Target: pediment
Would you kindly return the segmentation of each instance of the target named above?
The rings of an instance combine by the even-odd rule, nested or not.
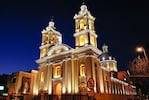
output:
[[[58,44],[60,45],[56,45],[50,48],[47,54],[47,56],[52,56],[50,55],[56,54],[67,51],[73,48],[71,48],[71,47],[65,44]]]

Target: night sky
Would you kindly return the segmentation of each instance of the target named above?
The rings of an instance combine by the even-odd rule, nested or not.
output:
[[[110,53],[115,57],[118,62],[118,67],[121,71],[127,69],[129,61],[133,59],[136,55],[135,50],[136,45],[143,45],[149,43],[149,34],[148,36],[149,30],[149,7],[147,2],[143,0],[81,0],[37,0],[1,0],[0,3],[0,74],[11,74],[12,72],[23,71],[28,71],[32,69],[38,69],[38,65],[34,62],[39,58],[39,47],[41,43],[41,31],[46,28],[48,24],[51,19],[51,16],[54,16],[55,25],[58,31],[60,31],[63,37],[63,43],[70,45],[72,47],[74,47],[74,39],[73,35],[74,31],[74,23],[73,16],[80,11],[80,7],[83,1],[84,1],[92,15],[96,18],[95,23],[95,29],[98,36],[98,47],[100,50],[104,43],[108,45]]]

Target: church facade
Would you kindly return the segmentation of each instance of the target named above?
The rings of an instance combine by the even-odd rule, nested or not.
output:
[[[47,100],[44,98],[50,98],[58,100],[64,99],[65,100],[71,100],[70,98],[82,100],[88,100],[88,97],[94,98],[97,100],[101,99],[102,100],[118,100],[122,99],[122,100],[130,98],[133,99],[133,96],[136,95],[135,86],[131,85],[128,83],[118,79],[114,77],[113,73],[118,71],[117,68],[117,62],[114,57],[111,56],[108,50],[108,46],[104,44],[101,51],[97,47],[97,39],[98,35],[96,33],[94,25],[95,18],[91,14],[86,5],[82,4],[79,13],[74,15],[75,25],[75,32],[73,35],[75,39],[75,49],[66,44],[62,43],[62,34],[58,31],[57,31],[53,21],[51,20],[46,28],[42,32],[42,40],[40,48],[40,57],[35,61],[38,65],[38,70],[34,70],[30,73],[24,72],[20,72],[14,75],[16,79],[10,93],[11,95],[15,94],[22,95],[31,95],[32,98],[38,95],[36,99],[43,100]],[[81,96],[85,96],[82,99]]]

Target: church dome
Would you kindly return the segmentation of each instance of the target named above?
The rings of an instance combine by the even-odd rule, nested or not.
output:
[[[104,53],[102,53],[99,57],[100,61],[107,60],[114,60],[114,59],[110,53],[108,52]]]
[[[102,53],[99,57],[100,61],[109,60],[115,60],[114,56],[113,58],[112,56],[108,51],[108,46],[104,44],[102,47],[103,52]]]

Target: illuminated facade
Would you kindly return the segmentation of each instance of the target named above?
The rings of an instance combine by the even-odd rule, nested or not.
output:
[[[40,47],[40,58],[36,60],[38,67],[38,71],[31,74],[34,78],[30,80],[32,82],[31,86],[32,92],[28,94],[37,95],[42,95],[39,99],[44,100],[42,96],[45,94],[52,95],[56,95],[58,99],[67,98],[67,95],[84,95],[92,97],[97,99],[97,100],[105,98],[109,100],[124,98],[128,97],[130,95],[135,95],[135,87],[125,82],[113,77],[110,72],[114,71],[117,72],[117,61],[111,56],[107,54],[109,54],[108,50],[108,46],[104,45],[102,51],[97,48],[97,38],[98,36],[95,31],[94,23],[95,19],[90,13],[87,8],[84,4],[80,7],[81,9],[77,15],[76,13],[74,17],[75,23],[75,32],[73,35],[75,39],[75,49],[67,45],[62,43],[62,34],[56,30],[55,26],[53,21],[50,21],[48,26],[42,32],[42,42]],[[24,94],[28,91],[27,90],[23,90]],[[86,100],[85,98],[81,100]]]

